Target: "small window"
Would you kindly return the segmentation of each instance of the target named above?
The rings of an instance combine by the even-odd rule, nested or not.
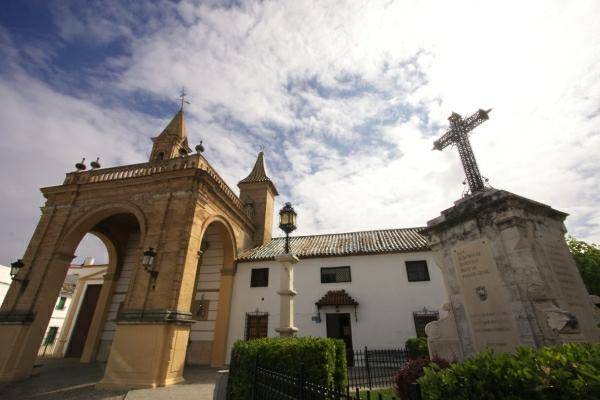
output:
[[[430,322],[435,321],[439,319],[439,313],[436,311],[422,311],[420,312],[413,312],[414,323],[417,337],[425,337],[427,336],[425,332],[425,326]]]
[[[56,310],[63,310],[65,306],[66,301],[66,297],[60,297],[56,305]]]
[[[268,287],[269,269],[267,268],[259,268],[257,269],[252,269],[251,274],[251,281],[250,286],[253,287]]]
[[[426,281],[430,281],[430,278],[428,270],[427,263],[424,259],[419,261],[405,261],[406,267],[408,280],[409,282]]]
[[[50,345],[54,343],[58,329],[58,327],[50,327],[48,330],[46,337],[44,341],[44,345]]]
[[[164,152],[159,152],[157,156],[157,161],[160,161],[164,159]]]
[[[268,329],[268,313],[255,312],[255,313],[246,313],[246,319],[245,340],[249,340],[267,337]]]
[[[321,268],[321,283],[332,283],[347,282],[351,282],[351,274],[349,266],[344,266],[342,267],[325,267]]]

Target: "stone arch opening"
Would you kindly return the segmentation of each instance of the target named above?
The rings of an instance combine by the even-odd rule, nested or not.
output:
[[[224,364],[226,348],[233,279],[236,251],[235,237],[231,228],[225,219],[217,217],[206,222],[198,254],[198,262],[196,270],[194,290],[190,307],[193,323],[191,327],[186,356],[186,365],[210,365],[218,368]]]
[[[29,276],[30,281],[26,291],[16,298],[13,309],[23,308],[28,301],[33,320],[24,339],[28,343],[24,346],[26,350],[16,362],[15,370],[20,375],[27,376],[32,367],[45,334],[75,251],[86,233],[92,233],[99,238],[107,248],[109,259],[107,270],[89,321],[83,346],[78,354],[82,363],[95,361],[103,337],[105,337],[106,325],[110,323],[111,314],[114,310],[114,296],[122,283],[118,280],[126,275],[126,270],[134,267],[139,257],[139,242],[144,224],[137,215],[123,208],[105,208],[87,215],[62,229],[64,234],[60,235],[46,264],[42,263],[44,259],[34,258],[28,261],[33,264]],[[52,238],[46,235],[40,239],[42,244],[51,243]],[[58,354],[64,353],[67,349],[67,341],[63,339],[63,345]],[[73,340],[73,332],[66,336],[69,331],[65,331],[64,339]]]

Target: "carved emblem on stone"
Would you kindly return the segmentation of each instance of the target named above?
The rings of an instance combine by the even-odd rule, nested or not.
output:
[[[487,300],[488,296],[487,290],[485,286],[479,286],[477,287],[476,288],[476,292],[479,298],[482,302]]]

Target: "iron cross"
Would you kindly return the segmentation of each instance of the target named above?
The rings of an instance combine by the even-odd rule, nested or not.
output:
[[[449,118],[450,124],[450,129],[445,132],[439,139],[435,141],[433,149],[437,150],[441,150],[453,143],[458,149],[460,158],[464,169],[471,194],[485,190],[484,182],[477,165],[475,157],[468,138],[468,133],[488,119],[491,109],[485,110],[479,109],[476,113],[464,119],[458,114],[453,112]]]
[[[190,102],[186,100],[185,101],[185,96],[187,95],[185,91],[184,87],[182,87],[180,96],[179,97],[179,98],[181,102],[180,111],[183,111],[184,104],[190,104]]]

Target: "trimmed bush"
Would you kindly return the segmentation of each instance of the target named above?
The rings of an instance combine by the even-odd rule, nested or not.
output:
[[[416,337],[407,339],[405,343],[405,347],[408,353],[408,356],[412,359],[423,357],[429,357],[429,353],[427,341],[427,338],[423,337]]]
[[[394,377],[394,388],[401,400],[410,400],[409,393],[410,385],[415,382],[421,377],[423,376],[425,367],[433,363],[440,369],[446,368],[450,365],[447,361],[439,359],[429,360],[429,358],[422,357],[420,358],[412,359],[404,364]]]
[[[498,399],[557,400],[562,399],[585,400],[600,399],[600,344],[576,344],[572,343],[559,346],[545,347],[540,349],[524,348],[518,349],[516,354],[496,354],[490,350],[484,351],[461,363],[456,363],[443,370],[434,365],[426,367],[424,376],[419,379],[424,399],[429,400],[453,400],[476,399],[487,400]]]
[[[231,360],[231,365],[228,383],[228,400],[244,400],[251,390],[254,369],[257,358],[259,366],[298,377],[302,371],[306,380],[319,384],[344,388],[347,382],[347,371],[345,351],[345,343],[341,340],[337,339],[306,337],[292,337],[290,338],[266,338],[247,341],[239,341],[234,344]]]

